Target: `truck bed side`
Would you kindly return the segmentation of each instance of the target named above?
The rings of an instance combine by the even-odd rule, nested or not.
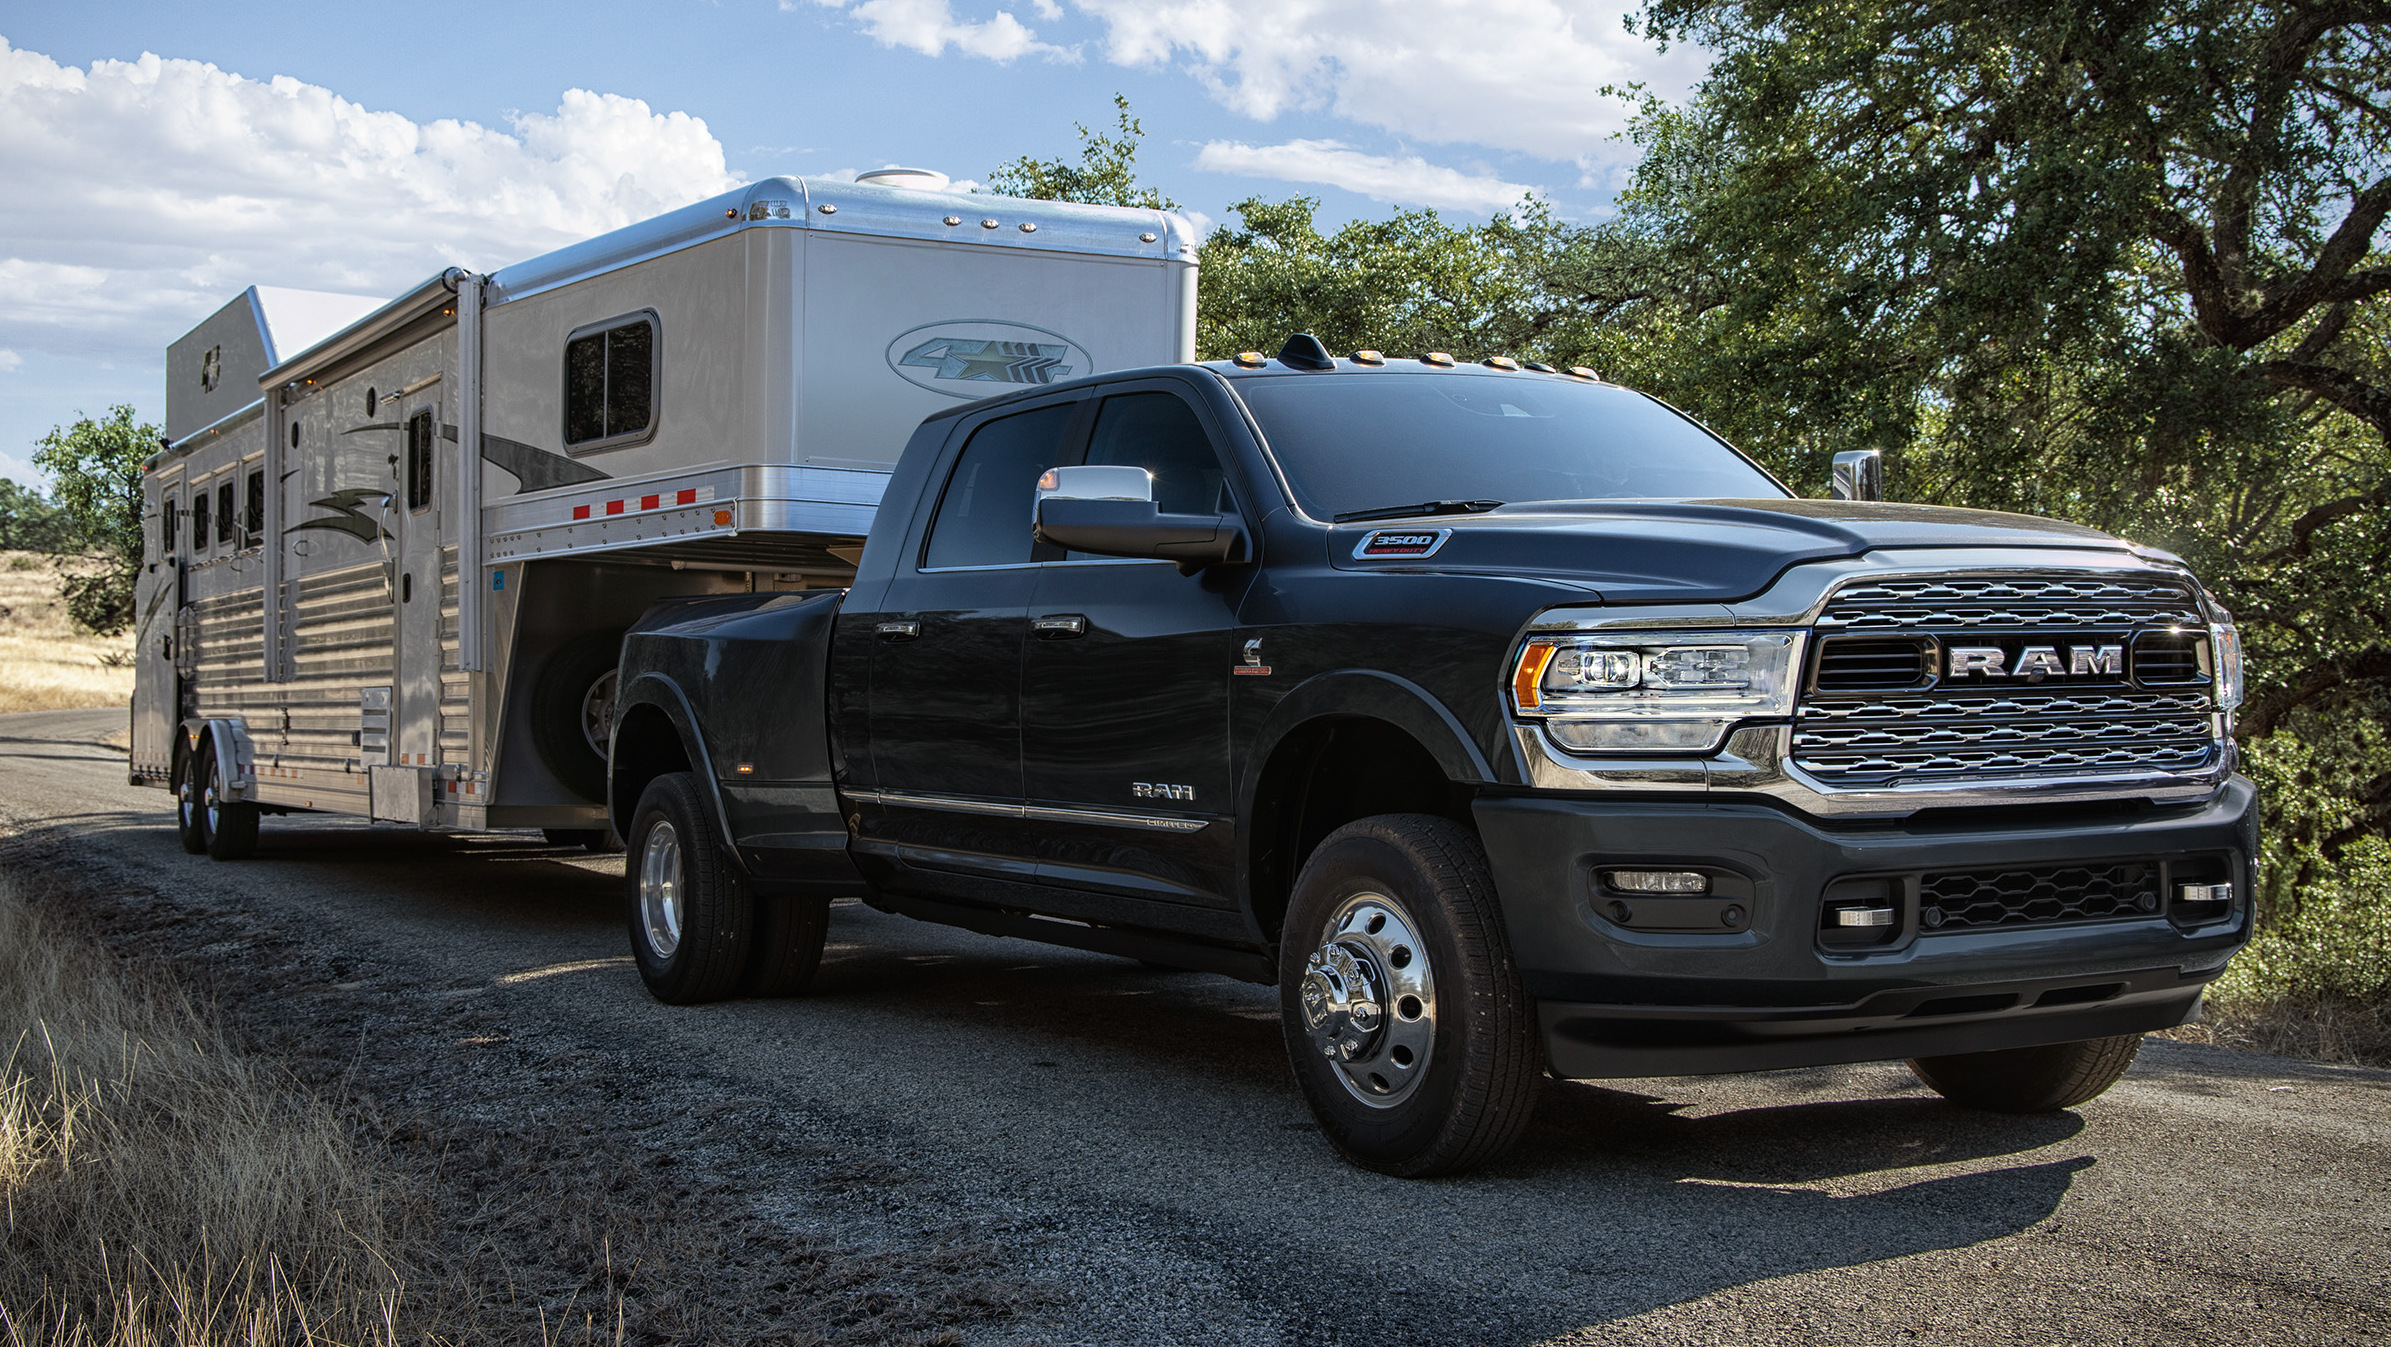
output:
[[[777,891],[849,894],[863,888],[846,850],[847,832],[835,791],[836,757],[829,731],[830,697],[828,672],[832,633],[844,590],[674,600],[652,607],[624,638],[614,729],[610,807],[617,832],[628,833],[640,794],[657,774],[691,771],[722,835],[760,885]]]

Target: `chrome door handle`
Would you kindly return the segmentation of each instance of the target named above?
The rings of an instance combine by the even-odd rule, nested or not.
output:
[[[1057,614],[1039,617],[1033,620],[1033,630],[1040,638],[1049,640],[1070,639],[1085,635],[1088,629],[1088,621],[1084,616],[1073,614]]]
[[[920,623],[916,620],[903,620],[878,623],[876,630],[881,639],[893,642],[914,640],[920,635]]]

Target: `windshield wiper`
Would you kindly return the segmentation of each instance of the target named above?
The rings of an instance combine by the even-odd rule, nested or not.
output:
[[[1385,507],[1340,513],[1332,517],[1333,523],[1426,516],[1488,512],[1506,503],[1494,500],[1436,500],[1410,505]]]

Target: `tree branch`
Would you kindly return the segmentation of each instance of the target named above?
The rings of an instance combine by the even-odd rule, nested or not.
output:
[[[2252,367],[2258,376],[2282,386],[2310,391],[2368,424],[2391,440],[2391,393],[2349,372],[2311,361],[2269,360]]]

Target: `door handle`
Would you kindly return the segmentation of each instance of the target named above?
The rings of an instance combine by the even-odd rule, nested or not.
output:
[[[1088,621],[1084,616],[1075,614],[1054,614],[1033,619],[1033,629],[1040,639],[1052,640],[1071,639],[1085,635],[1088,629]]]
[[[876,630],[881,639],[892,642],[908,641],[916,639],[920,633],[920,624],[918,620],[886,621],[878,624]]]

